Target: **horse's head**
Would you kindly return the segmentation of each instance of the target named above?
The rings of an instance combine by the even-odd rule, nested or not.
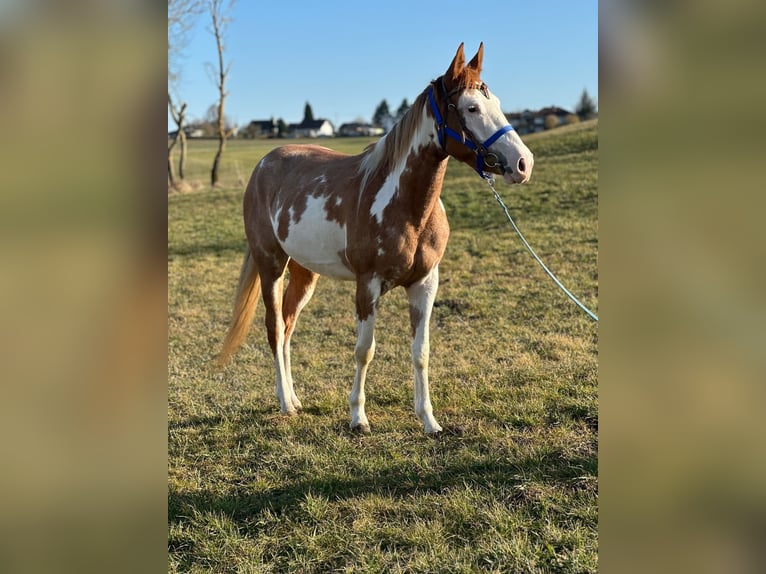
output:
[[[483,42],[471,61],[466,66],[462,42],[453,60],[445,74],[435,81],[429,92],[431,111],[436,121],[439,140],[446,153],[476,169],[480,175],[487,173],[502,175],[507,184],[527,182],[533,169],[534,156],[510,125],[501,109],[500,100],[491,93],[480,77],[483,55]]]

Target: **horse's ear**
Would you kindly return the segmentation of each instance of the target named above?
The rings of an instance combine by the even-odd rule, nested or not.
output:
[[[464,43],[461,43],[452,62],[448,68],[445,77],[447,81],[452,83],[456,82],[465,65],[464,47]]]
[[[481,42],[478,50],[476,54],[472,59],[467,66],[468,67],[476,70],[477,74],[481,72],[483,56],[483,42]]]

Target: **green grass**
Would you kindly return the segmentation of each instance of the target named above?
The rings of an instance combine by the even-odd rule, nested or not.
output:
[[[245,180],[256,161],[278,141],[232,142],[223,165],[224,188],[169,195],[169,238],[168,569],[172,572],[593,572],[597,571],[597,326],[560,292],[525,251],[487,187],[469,168],[451,160],[442,196],[453,232],[440,270],[441,284],[431,325],[431,377],[434,412],[446,432],[436,438],[425,435],[413,411],[407,296],[399,289],[383,297],[376,325],[377,353],[368,375],[367,410],[373,433],[364,437],[350,433],[347,398],[353,376],[355,331],[353,284],[322,279],[298,326],[293,345],[293,371],[304,411],[297,417],[281,417],[274,389],[273,363],[264,332],[262,303],[250,336],[230,367],[217,373],[210,364],[225,332],[245,243],[241,220],[241,195],[235,164]],[[568,288],[597,312],[597,124],[591,122],[523,138],[537,158],[531,182],[522,186],[497,186],[529,242]],[[189,173],[205,182],[214,151],[212,142],[191,142]],[[338,139],[319,143],[358,153],[370,140]]]

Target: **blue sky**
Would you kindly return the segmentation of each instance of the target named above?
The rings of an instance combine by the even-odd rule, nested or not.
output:
[[[446,70],[460,42],[465,42],[466,58],[472,58],[482,40],[485,48],[482,78],[501,100],[505,112],[556,105],[573,110],[583,89],[598,101],[598,0],[525,1],[505,0],[490,2],[443,0],[413,0],[363,1],[359,0],[287,1],[239,0],[234,9],[226,40],[226,58],[231,64],[225,113],[237,124],[244,125],[253,119],[282,118],[288,123],[301,121],[306,101],[310,103],[315,117],[329,118],[336,126],[359,118],[369,121],[380,101],[386,99],[393,113],[405,97],[411,103],[427,84]],[[205,64],[218,61],[206,13],[201,15],[191,36],[182,61],[178,95],[188,103],[187,118],[201,118],[218,95]]]

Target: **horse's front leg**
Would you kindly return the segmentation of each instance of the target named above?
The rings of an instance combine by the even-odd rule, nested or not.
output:
[[[428,369],[430,348],[429,339],[429,326],[432,309],[438,287],[438,266],[433,268],[429,274],[419,282],[411,285],[407,289],[410,313],[412,341],[412,358],[414,369],[414,403],[416,414],[423,424],[426,433],[436,433],[443,430],[434,417],[430,396],[428,376]]]
[[[365,433],[370,433],[370,427],[365,410],[365,385],[368,366],[374,357],[375,349],[374,327],[375,323],[376,305],[381,293],[381,281],[373,275],[369,278],[360,278],[357,282],[356,300],[357,314],[357,342],[355,348],[356,372],[352,389],[349,398],[351,421],[351,429]]]

